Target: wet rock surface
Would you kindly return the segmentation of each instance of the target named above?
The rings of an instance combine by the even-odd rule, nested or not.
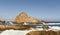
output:
[[[60,31],[32,31],[26,34],[27,35],[60,35]]]

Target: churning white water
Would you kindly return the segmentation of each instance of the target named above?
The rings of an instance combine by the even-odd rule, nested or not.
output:
[[[44,29],[42,28],[37,28],[33,29],[35,28],[30,28],[30,30],[6,30],[1,33],[0,34],[1,35],[27,35],[25,34],[32,31],[36,31],[40,30],[40,31]],[[60,30],[60,27],[56,26],[52,26],[51,28],[51,25],[49,30],[56,31]]]
[[[1,35],[27,35],[25,34],[31,31],[37,31],[37,28],[36,30],[32,28],[31,29],[33,30],[6,30],[1,33],[0,34]],[[40,29],[39,28],[39,30],[40,30]]]
[[[25,35],[26,33],[26,31],[22,31],[16,30],[7,30],[3,31],[0,35]]]
[[[37,28],[35,29],[31,28],[31,30],[6,30],[1,33],[0,34],[1,35],[27,35],[25,34],[31,31],[33,31],[44,30],[41,28]],[[60,30],[60,27],[52,27],[49,29],[55,31]]]

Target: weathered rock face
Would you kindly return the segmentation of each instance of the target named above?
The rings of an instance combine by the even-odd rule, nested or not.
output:
[[[60,31],[33,31],[26,34],[27,35],[60,35]]]
[[[30,17],[24,12],[21,13],[16,17],[14,22],[19,24],[22,23],[40,23],[40,21],[35,18],[31,17]]]

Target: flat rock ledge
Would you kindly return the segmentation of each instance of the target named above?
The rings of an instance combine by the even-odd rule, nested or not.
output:
[[[32,31],[26,34],[27,35],[60,35],[60,31],[55,31],[49,30],[51,31]]]

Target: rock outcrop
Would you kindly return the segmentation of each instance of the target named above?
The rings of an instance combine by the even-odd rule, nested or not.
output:
[[[32,31],[26,34],[27,35],[60,35],[60,31]]]
[[[14,22],[18,24],[28,23],[32,24],[31,23],[33,24],[34,22],[35,24],[38,23],[36,24],[41,23],[38,19],[28,16],[25,12],[23,12],[18,15],[16,16],[18,17],[16,17]]]

